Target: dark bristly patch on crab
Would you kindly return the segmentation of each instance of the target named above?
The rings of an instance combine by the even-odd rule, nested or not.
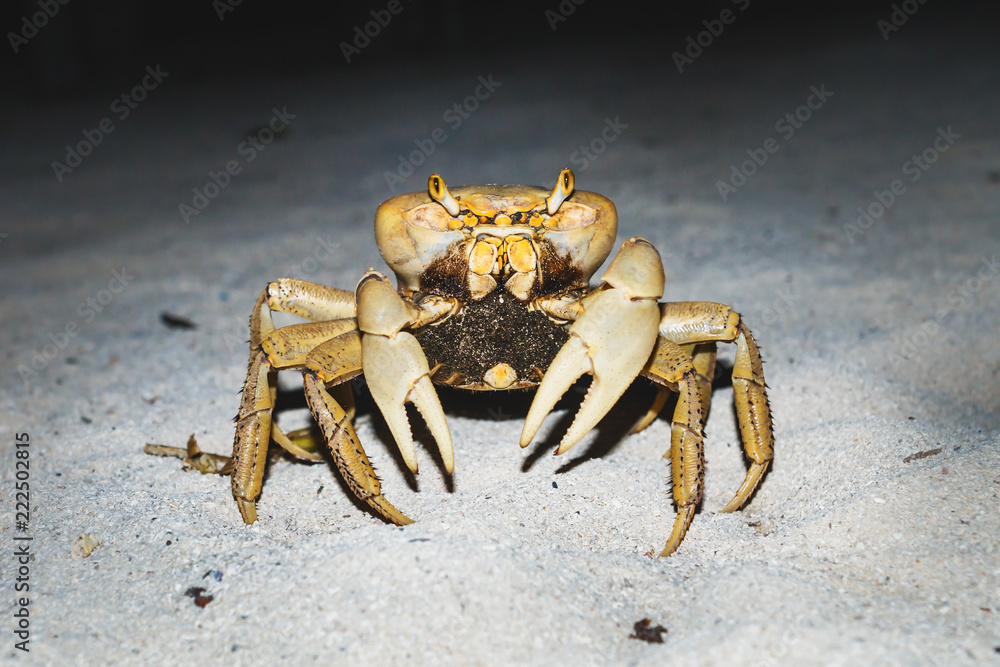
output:
[[[534,296],[543,295],[555,295],[567,290],[586,286],[583,280],[583,271],[573,263],[572,258],[567,254],[559,255],[550,241],[542,237],[536,243],[539,249],[538,258],[541,289],[536,288]]]
[[[552,321],[540,311],[529,311],[526,304],[519,301],[500,287],[478,301],[467,302],[461,312],[439,325],[425,327],[414,332],[423,349],[432,368],[438,364],[443,364],[433,378],[435,382],[460,388],[488,390],[493,388],[484,383],[483,378],[488,370],[500,363],[509,364],[517,374],[518,382],[512,388],[534,386],[568,338],[566,329]]]
[[[420,276],[420,285],[423,292],[436,295],[457,298],[463,301],[470,300],[470,293],[468,283],[468,246],[470,241],[453,244],[444,255],[437,258],[428,266]]]

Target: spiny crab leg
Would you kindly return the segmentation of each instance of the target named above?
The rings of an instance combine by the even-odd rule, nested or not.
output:
[[[573,446],[603,418],[640,372],[649,358],[658,336],[659,312],[658,300],[663,294],[664,278],[661,260],[655,248],[645,239],[636,237],[626,241],[603,277],[603,285],[582,300],[584,311],[570,327],[570,338],[559,352],[546,372],[527,415],[520,441],[522,448],[530,443],[544,419],[567,389],[584,373],[592,373],[594,378],[574,420],[562,439],[555,453],[562,454]]]
[[[357,291],[357,313],[359,329],[363,332],[362,345],[362,357],[366,380],[372,396],[386,420],[406,465],[413,473],[417,473],[418,467],[411,429],[404,405],[406,401],[412,402],[421,413],[438,446],[446,471],[450,474],[454,468],[454,453],[450,433],[441,404],[430,380],[430,367],[416,337],[402,330],[420,319],[419,309],[403,301],[385,277],[374,271],[369,271],[360,281]]]
[[[721,511],[730,512],[737,510],[745,503],[756,488],[773,458],[773,437],[770,410],[763,373],[763,364],[755,340],[746,326],[741,320],[736,339],[737,349],[733,372],[733,384],[736,409],[745,451],[752,461],[743,482],[732,499]]]
[[[751,465],[742,484],[732,499],[721,511],[730,512],[737,510],[749,499],[773,459],[773,429],[763,372],[763,364],[758,347],[750,331],[739,314],[726,305],[706,302],[674,302],[661,305],[660,335],[678,344],[701,343],[700,348],[706,343],[719,341],[735,343],[737,349],[733,372],[734,399],[744,451],[751,461]],[[714,366],[714,362],[699,370],[705,377],[706,384]]]

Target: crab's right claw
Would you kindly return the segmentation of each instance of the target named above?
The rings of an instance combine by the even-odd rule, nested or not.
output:
[[[450,474],[454,468],[454,454],[450,433],[442,407],[430,379],[430,370],[425,356],[416,338],[402,329],[415,320],[415,314],[391,287],[388,280],[372,270],[362,278],[357,290],[357,313],[359,328],[362,332],[362,364],[367,384],[374,400],[385,418],[407,466],[414,474],[418,468],[410,424],[404,406],[406,401],[412,402],[421,413],[438,446],[446,471]]]
[[[547,370],[527,415],[520,440],[522,448],[530,443],[544,419],[567,389],[584,373],[592,373],[594,378],[579,411],[556,451],[558,455],[571,448],[599,422],[625,391],[649,359],[657,338],[660,313],[657,301],[663,294],[664,276],[660,256],[649,242],[639,237],[627,240],[604,276],[602,286],[583,299],[584,312],[570,328],[570,337]]]

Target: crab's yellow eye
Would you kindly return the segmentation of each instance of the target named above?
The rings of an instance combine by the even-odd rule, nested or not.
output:
[[[449,214],[454,217],[458,215],[460,208],[458,201],[452,196],[443,179],[437,174],[432,174],[428,180],[428,190],[431,197],[436,201],[442,204]]]
[[[564,168],[560,173],[552,193],[546,200],[547,211],[549,215],[554,215],[565,200],[572,195],[575,188],[575,177],[572,171],[568,168]]]

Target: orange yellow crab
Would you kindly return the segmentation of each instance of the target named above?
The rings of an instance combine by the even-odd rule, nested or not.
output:
[[[272,419],[277,371],[295,369],[303,374],[306,399],[336,466],[355,495],[388,520],[399,525],[412,522],[383,496],[380,483],[352,426],[353,400],[347,381],[362,373],[409,470],[417,472],[416,452],[404,403],[416,405],[436,442],[447,472],[453,471],[455,450],[434,384],[470,390],[538,389],[522,429],[520,445],[525,448],[562,395],[585,372],[593,376],[589,390],[555,453],[565,453],[599,422],[638,375],[643,375],[661,387],[655,403],[634,430],[641,430],[654,420],[671,391],[679,395],[672,418],[670,451],[677,516],[661,557],[677,550],[702,498],[704,473],[703,428],[709,405],[718,342],[736,343],[733,377],[736,410],[744,448],[751,462],[746,477],[724,512],[739,509],[754,491],[773,457],[772,426],[759,352],[749,329],[729,306],[705,302],[661,302],[665,277],[659,254],[649,242],[639,237],[626,240],[595,288],[589,280],[612,251],[617,230],[615,204],[599,194],[576,190],[573,172],[563,169],[553,190],[521,185],[478,185],[449,189],[439,175],[430,176],[427,191],[394,196],[377,209],[374,232],[380,252],[397,278],[395,289],[383,274],[369,269],[353,292],[292,279],[271,282],[259,296],[251,317],[250,361],[238,415],[233,451],[232,489],[245,523],[253,523],[271,439],[300,459],[322,460],[308,434],[285,434]],[[275,329],[271,315],[274,310],[303,317],[307,322]]]

